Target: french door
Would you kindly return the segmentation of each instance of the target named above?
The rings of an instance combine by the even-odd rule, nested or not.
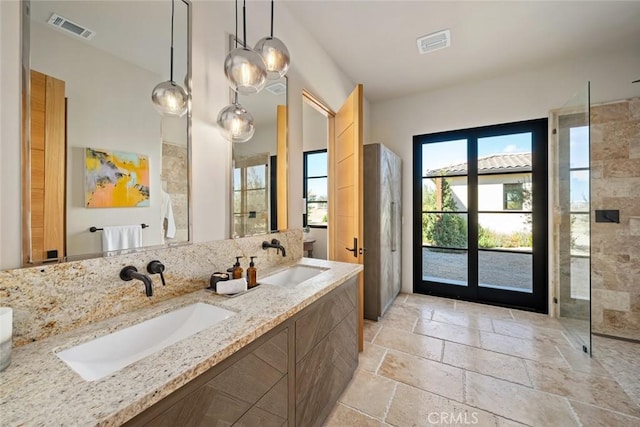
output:
[[[547,313],[547,118],[527,121],[431,134],[414,136],[414,292],[522,308]]]

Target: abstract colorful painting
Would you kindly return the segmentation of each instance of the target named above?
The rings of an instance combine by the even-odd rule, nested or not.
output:
[[[91,208],[118,207],[134,207],[149,206],[149,161],[148,156],[133,153],[86,148],[85,157],[85,206]]]

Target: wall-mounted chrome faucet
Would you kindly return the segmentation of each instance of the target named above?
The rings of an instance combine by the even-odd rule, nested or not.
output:
[[[158,260],[152,260],[154,261],[150,261],[147,265],[147,272],[151,274],[160,274],[162,285],[165,286],[165,281],[163,273],[165,269],[165,267],[163,263]]]
[[[276,248],[277,250],[277,254],[279,254],[281,250],[282,252],[282,256],[284,257],[286,256],[286,252],[285,247],[281,245],[280,241],[276,239],[272,239],[271,242],[265,241],[263,241],[262,245],[262,249],[265,250],[269,248]]]
[[[153,290],[152,281],[150,277],[144,274],[138,272],[137,268],[133,266],[125,266],[120,272],[120,278],[125,281],[130,281],[134,279],[140,280],[144,283],[145,287],[146,296],[149,297],[153,296]]]

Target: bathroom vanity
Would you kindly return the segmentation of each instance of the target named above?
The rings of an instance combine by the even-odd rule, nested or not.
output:
[[[270,273],[299,264],[319,268],[323,272],[294,286],[263,285],[241,296],[229,298],[202,290],[164,301],[155,305],[57,335],[14,349],[12,366],[0,375],[2,425],[41,424],[76,425],[195,425],[231,425],[237,422],[243,425],[309,426],[322,424],[351,378],[358,362],[357,315],[357,276],[363,267],[358,265],[303,258],[274,268]],[[98,380],[86,382],[57,357],[56,353],[92,339],[195,303],[211,304],[234,312],[233,316]]]

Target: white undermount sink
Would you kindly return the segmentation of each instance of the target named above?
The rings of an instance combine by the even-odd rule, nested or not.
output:
[[[165,348],[214,325],[232,316],[235,312],[204,303],[196,303],[191,305],[166,313],[134,325],[59,352],[55,354],[84,379],[88,381],[97,380],[113,373],[145,357]]]
[[[299,264],[298,264],[281,271],[258,281],[262,284],[267,284],[288,287],[292,287],[297,285],[320,274],[329,269],[325,268]]]

